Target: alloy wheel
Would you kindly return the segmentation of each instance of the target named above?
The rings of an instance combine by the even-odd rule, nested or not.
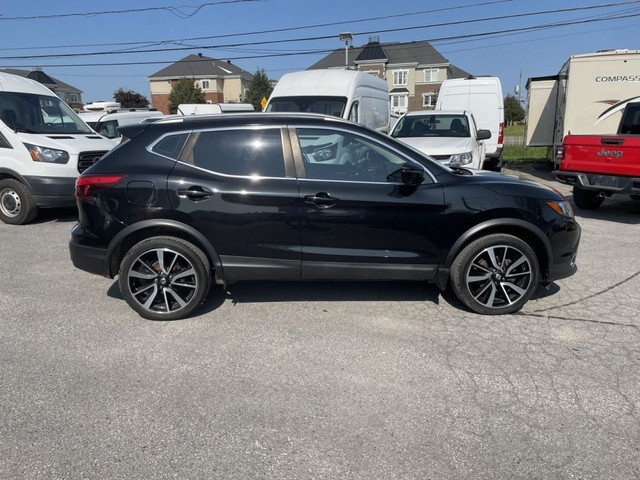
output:
[[[465,276],[466,287],[473,298],[482,305],[489,308],[500,308],[514,304],[527,295],[533,279],[533,269],[529,258],[519,249],[509,245],[495,245],[484,249],[477,254],[470,263]]]

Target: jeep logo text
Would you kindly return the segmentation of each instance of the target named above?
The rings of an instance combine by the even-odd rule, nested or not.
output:
[[[602,148],[601,151],[597,152],[597,156],[602,157],[609,157],[616,158],[618,159],[622,157],[624,153],[622,150],[609,150]]]

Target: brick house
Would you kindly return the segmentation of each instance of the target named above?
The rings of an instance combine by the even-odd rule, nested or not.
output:
[[[192,54],[153,74],[147,78],[150,84],[151,100],[152,106],[166,114],[169,113],[169,95],[175,83],[182,78],[192,78],[202,90],[208,103],[236,103],[242,101],[246,90],[253,75],[228,61],[224,61],[200,55]]]
[[[37,81],[51,90],[68,105],[74,110],[79,111],[83,109],[82,91],[45,73],[42,69],[26,70],[8,68],[1,71]]]
[[[446,79],[468,77],[468,73],[453,65],[427,42],[386,43],[382,44],[373,37],[367,44],[361,47],[350,47],[348,53],[349,68],[369,72],[387,80],[389,87],[391,111],[397,113],[434,108],[442,82]],[[307,69],[345,68],[345,49],[337,49]]]

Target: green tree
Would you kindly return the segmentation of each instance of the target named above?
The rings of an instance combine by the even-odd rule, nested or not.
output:
[[[511,95],[507,95],[504,100],[504,112],[505,120],[508,125],[523,121],[525,117],[525,112],[522,106],[519,101],[515,96]]]
[[[202,104],[206,103],[205,95],[193,79],[187,78],[181,78],[175,83],[169,96],[169,113],[173,114],[177,113],[178,106],[181,104]]]
[[[131,90],[126,90],[122,87],[114,93],[114,100],[121,104],[122,108],[145,108],[149,106],[149,101],[146,97],[139,93],[135,92]]]
[[[268,99],[273,89],[273,87],[264,69],[258,68],[249,84],[244,100],[247,103],[251,103],[256,111],[262,111],[262,107],[261,102],[264,97]]]

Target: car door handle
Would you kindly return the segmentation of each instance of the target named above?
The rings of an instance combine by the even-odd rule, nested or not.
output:
[[[305,203],[312,204],[320,208],[329,208],[335,205],[339,199],[330,195],[329,193],[321,192],[314,195],[305,196]]]
[[[212,196],[214,194],[209,190],[199,186],[192,186],[187,189],[179,189],[177,192],[180,197],[185,197],[193,201],[198,201],[206,199]]]

